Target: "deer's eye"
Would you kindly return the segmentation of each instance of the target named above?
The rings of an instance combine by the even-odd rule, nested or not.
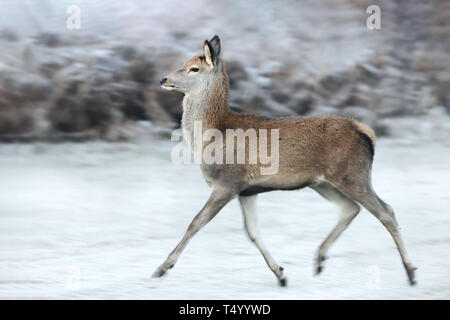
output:
[[[198,72],[199,70],[199,68],[195,67],[193,67],[189,69],[189,72]]]

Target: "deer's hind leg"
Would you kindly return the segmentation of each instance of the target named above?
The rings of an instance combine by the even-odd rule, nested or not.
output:
[[[326,254],[329,248],[349,225],[359,212],[360,208],[356,202],[350,199],[334,187],[329,182],[321,182],[310,187],[328,200],[339,206],[341,210],[340,217],[337,224],[325,240],[323,241],[318,250],[315,262],[315,273],[318,274],[323,270],[323,263],[326,258]]]
[[[412,285],[416,284],[415,277],[415,272],[416,268],[408,257],[407,251],[399,229],[393,209],[376,195],[375,191],[374,191],[370,182],[370,175],[368,175],[366,179],[354,179],[354,181],[347,179],[345,184],[337,182],[337,186],[341,192],[345,193],[348,197],[358,202],[377,218],[385,227],[391,235],[396,245],[400,255],[410,283]]]

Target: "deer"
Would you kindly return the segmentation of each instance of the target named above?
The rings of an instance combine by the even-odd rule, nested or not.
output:
[[[276,174],[264,175],[258,170],[263,164],[241,164],[199,163],[202,174],[211,191],[209,198],[190,224],[181,240],[152,276],[161,277],[174,266],[182,252],[195,234],[218,214],[224,206],[233,199],[238,198],[243,216],[245,230],[249,238],[260,252],[281,286],[285,286],[287,282],[283,267],[279,265],[262,242],[257,225],[256,200],[258,194],[276,190],[295,190],[309,187],[324,198],[336,204],[340,209],[340,215],[336,225],[319,247],[314,259],[314,268],[316,276],[323,271],[328,250],[359,213],[362,206],[380,221],[393,238],[405,269],[410,285],[415,285],[415,267],[408,256],[393,209],[376,194],[372,185],[371,174],[376,138],[374,132],[367,126],[351,118],[334,116],[317,117],[309,116],[271,117],[250,114],[231,110],[228,103],[229,81],[225,64],[220,55],[221,45],[219,37],[215,35],[212,39],[204,41],[203,52],[187,60],[180,68],[160,79],[161,88],[168,90],[173,90],[183,93],[181,127],[184,134],[192,139],[195,121],[200,122],[204,130],[215,129],[224,132],[229,129],[277,129],[279,133],[279,166]],[[208,145],[208,141],[203,141],[199,147],[204,148]],[[194,141],[187,141],[191,148],[194,148]]]

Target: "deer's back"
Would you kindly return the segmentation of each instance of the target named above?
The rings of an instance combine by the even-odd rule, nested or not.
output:
[[[279,130],[279,169],[276,175],[263,176],[258,174],[258,166],[246,165],[242,168],[228,166],[229,174],[247,174],[248,184],[262,188],[277,189],[294,189],[303,187],[314,182],[319,176],[323,178],[348,175],[357,170],[364,174],[369,174],[372,162],[375,144],[373,131],[364,125],[352,119],[332,116],[324,117],[304,117],[272,118],[236,113],[232,113],[219,125],[223,131],[227,129],[256,129]]]

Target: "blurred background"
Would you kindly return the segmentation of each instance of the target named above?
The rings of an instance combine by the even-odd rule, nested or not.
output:
[[[0,0],[0,297],[5,298],[116,298],[450,298],[449,262],[444,253],[450,249],[448,213],[440,212],[450,204],[448,180],[450,165],[450,2],[445,0],[310,0],[248,1],[114,0]],[[350,116],[372,127],[379,138],[374,167],[375,188],[396,210],[413,260],[419,267],[419,289],[409,289],[393,242],[386,230],[366,213],[357,219],[332,250],[338,255],[318,281],[310,276],[315,249],[336,223],[336,209],[308,190],[298,193],[271,193],[261,197],[261,225],[269,248],[293,277],[293,286],[281,292],[256,249],[244,237],[238,205],[233,202],[196,239],[166,280],[151,280],[149,276],[176,244],[195,213],[201,208],[209,193],[197,167],[172,165],[170,133],[180,126],[182,94],[160,90],[159,79],[202,49],[203,41],[217,34],[221,37],[222,53],[230,78],[230,106],[235,110],[272,116],[337,115]],[[367,28],[367,6],[375,4],[381,8],[381,29]],[[79,7],[80,28],[70,28],[72,5]],[[368,268],[379,270],[378,287],[368,286]],[[236,273],[249,280],[244,285]],[[210,270],[209,278],[204,279],[204,270]]]
[[[56,140],[101,138],[112,141],[131,139],[155,126],[170,129],[179,126],[182,94],[162,92],[157,79],[202,50],[202,42],[217,33],[221,37],[231,83],[230,102],[233,109],[275,116],[340,114],[354,117],[373,127],[378,135],[428,135],[445,140],[439,131],[450,132],[447,117],[450,111],[450,38],[450,4],[446,1],[361,1],[355,0],[289,1],[196,1],[189,3],[176,0],[162,1],[87,1],[20,0],[0,2],[0,139],[4,141]],[[365,25],[369,15],[366,11],[369,4],[379,4],[381,11],[381,29],[370,29]],[[80,29],[70,29],[66,26],[70,16],[66,11],[71,4],[80,7]]]

